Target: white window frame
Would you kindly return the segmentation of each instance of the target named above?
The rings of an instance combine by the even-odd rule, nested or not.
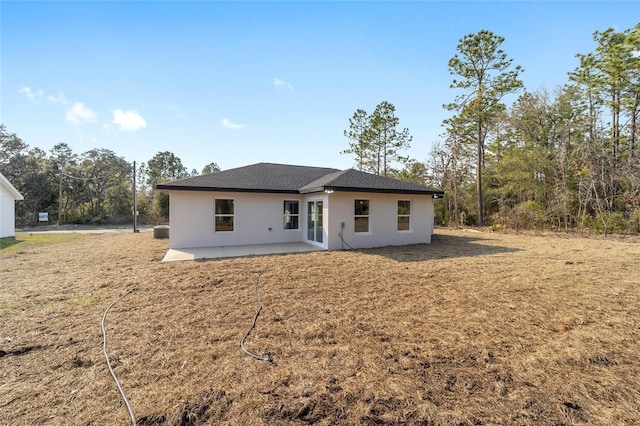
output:
[[[408,199],[398,199],[396,205],[397,216],[396,217],[396,224],[397,232],[411,232],[412,230],[412,222],[411,218],[412,206],[412,200]],[[402,202],[408,202],[409,204],[409,214],[400,214],[399,209],[399,203]],[[408,229],[399,229],[399,219],[402,218],[408,218]]]
[[[235,232],[236,229],[235,224],[235,199],[231,198],[214,198],[214,233],[226,233]],[[216,200],[230,200],[233,208],[233,213],[229,214],[230,213],[217,213],[216,208]],[[217,220],[218,217],[222,218],[225,217],[232,217],[232,230],[216,230]]]
[[[300,231],[300,200],[283,200],[283,229],[286,231]],[[296,203],[298,208],[297,210],[298,212],[294,214],[294,213],[287,212],[286,207],[286,203]],[[287,228],[286,225],[289,222],[288,219],[293,217],[297,217],[297,222],[296,220],[297,228]]]
[[[372,208],[370,199],[364,199],[358,198],[360,199],[354,199],[354,212],[353,210],[354,216],[354,234],[358,235],[362,235],[371,234],[371,212]],[[356,203],[359,201],[366,201],[368,204],[368,214],[364,215],[356,215]],[[357,218],[367,218],[367,231],[358,231],[356,226]]]

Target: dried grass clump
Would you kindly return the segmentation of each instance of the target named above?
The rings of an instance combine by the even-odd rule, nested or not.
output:
[[[638,354],[640,297],[640,246],[637,242],[438,230],[432,244],[356,251],[313,253],[160,264],[167,247],[167,240],[155,240],[148,234],[104,234],[0,255],[0,424],[127,424],[128,415],[103,360],[100,321],[105,308],[127,289],[137,288],[110,310],[107,320],[108,352],[140,425],[255,424],[345,424],[366,425],[405,424],[635,424],[640,416],[640,359]],[[272,352],[273,363],[257,361],[241,352],[239,341],[249,328],[256,311],[254,284],[261,273],[258,285],[263,310],[245,345],[254,353]]]

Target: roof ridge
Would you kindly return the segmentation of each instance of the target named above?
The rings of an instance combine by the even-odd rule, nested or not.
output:
[[[331,167],[319,166],[310,166],[306,165],[290,164],[279,163],[265,162],[258,162],[260,163],[255,163],[251,165],[259,165],[257,164],[266,165],[284,166],[291,167],[311,168],[316,169],[327,169],[340,170]],[[247,166],[240,166],[243,167],[249,167]]]

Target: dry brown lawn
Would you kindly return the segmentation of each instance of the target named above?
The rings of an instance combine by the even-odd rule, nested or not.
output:
[[[358,251],[328,252],[160,264],[168,245],[166,240],[154,240],[151,234],[109,234],[69,237],[37,244],[24,241],[0,251],[0,425],[66,424],[81,425],[127,424],[129,417],[102,355],[101,319],[107,306],[127,290],[136,288],[110,310],[107,317],[108,351],[139,425],[211,424],[480,425],[640,424],[640,242],[631,240],[570,238],[562,235],[521,235],[438,229],[432,244]],[[245,344],[253,353],[272,352],[273,363],[258,361],[242,353],[239,341],[250,326],[256,310],[254,286],[259,276],[258,288],[264,308]]]

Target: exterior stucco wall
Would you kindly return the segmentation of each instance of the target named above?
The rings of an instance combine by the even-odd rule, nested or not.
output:
[[[298,194],[265,194],[221,192],[177,191],[170,191],[170,248],[228,246],[254,244],[294,242],[302,241],[303,223],[302,200]],[[229,199],[234,199],[234,232],[214,232],[214,198]],[[296,200],[300,202],[299,230],[284,229],[284,217],[283,206],[285,200]]]
[[[365,193],[347,193],[343,192],[302,194],[270,194],[185,191],[172,190],[170,194],[170,248],[185,248],[293,242],[308,242],[329,250],[348,248],[364,248],[421,243],[430,243],[433,232],[434,202],[431,195],[412,195]],[[234,199],[234,232],[214,232],[214,198]],[[308,201],[323,201],[323,240],[320,244],[307,239]],[[354,202],[357,198],[370,200],[370,233],[354,233]],[[283,230],[283,204],[285,200],[299,200],[299,230]],[[411,231],[397,231],[397,200],[411,200]],[[347,245],[341,244],[340,231]],[[341,223],[346,224],[342,230]]]
[[[334,250],[343,248],[342,240],[339,235],[341,228],[341,222],[345,224],[342,234],[345,243],[352,248],[367,248],[391,245],[403,245],[421,243],[430,243],[433,232],[433,199],[431,195],[415,195],[364,193],[350,193],[336,192],[329,196],[328,208],[331,212],[328,225],[326,224],[328,236],[328,250]],[[356,199],[366,199],[370,201],[369,233],[354,233],[354,203]],[[397,231],[397,200],[411,200],[410,231]],[[344,248],[349,248],[345,244]]]
[[[13,196],[0,184],[0,237],[11,237],[15,236],[15,202]]]

